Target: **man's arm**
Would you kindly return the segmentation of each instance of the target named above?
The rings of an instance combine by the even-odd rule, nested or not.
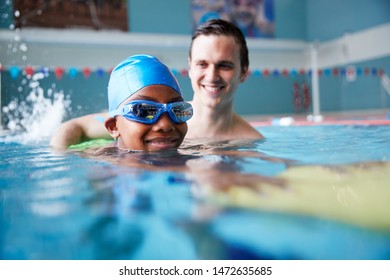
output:
[[[96,114],[92,114],[72,119],[61,124],[54,133],[49,144],[53,147],[58,148],[66,148],[71,145],[80,143],[86,140],[91,139],[103,138],[107,139],[111,139],[111,137],[107,131],[104,125],[104,120],[108,117],[108,113],[100,113]]]

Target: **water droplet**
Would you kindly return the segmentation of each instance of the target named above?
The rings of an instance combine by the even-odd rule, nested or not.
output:
[[[8,106],[9,110],[15,110],[16,106],[16,102],[15,101],[11,101],[9,105]]]
[[[30,81],[30,85],[29,83],[30,88],[37,88],[39,86],[39,82],[37,81]]]
[[[42,79],[46,76],[43,75],[45,74],[41,72],[38,72],[34,74],[32,78],[32,80],[37,81]]]
[[[28,51],[27,50],[27,44],[25,43],[21,43],[19,47],[20,50],[24,52]]]

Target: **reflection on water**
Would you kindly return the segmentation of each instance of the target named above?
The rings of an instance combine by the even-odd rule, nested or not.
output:
[[[80,151],[54,152],[45,144],[22,144],[10,135],[0,136],[0,165],[0,258],[5,259],[390,259],[390,220],[387,202],[390,196],[388,189],[390,149],[384,139],[390,139],[390,129],[386,127],[266,127],[261,132],[267,137],[264,141],[248,143],[215,142],[189,143],[177,152],[163,154],[155,153],[110,153],[111,161],[101,155],[87,156]]]

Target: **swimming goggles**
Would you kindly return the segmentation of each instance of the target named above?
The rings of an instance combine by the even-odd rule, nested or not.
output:
[[[129,120],[138,122],[146,124],[152,124],[156,122],[163,113],[167,112],[171,120],[175,123],[182,123],[188,121],[192,117],[193,113],[193,109],[191,104],[183,101],[179,102],[167,103],[159,103],[151,101],[143,100],[136,100],[128,103],[121,108],[113,111],[109,112],[110,117],[121,115]]]

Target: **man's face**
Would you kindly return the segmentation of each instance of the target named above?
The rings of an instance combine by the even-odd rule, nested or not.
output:
[[[204,105],[215,108],[227,104],[232,104],[235,92],[240,82],[245,80],[246,74],[241,70],[240,55],[240,49],[233,37],[227,36],[205,35],[201,35],[193,41],[191,53],[191,58],[189,62],[189,74],[194,92],[194,98],[199,98]]]

